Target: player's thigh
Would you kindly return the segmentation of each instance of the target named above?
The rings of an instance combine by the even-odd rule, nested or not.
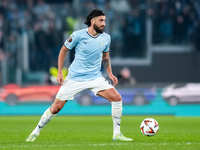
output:
[[[91,85],[89,89],[96,95],[98,95],[107,99],[108,100],[112,102],[115,101],[121,101],[121,96],[112,85],[110,85],[108,81],[103,77],[100,77],[90,82],[90,86]]]
[[[97,95],[98,95],[105,98],[111,102],[115,102],[120,101],[122,100],[121,95],[117,92],[115,88],[109,88],[111,89],[102,90],[97,93]]]
[[[66,81],[64,81],[62,86],[60,88],[57,94],[56,99],[61,100],[59,101],[74,100],[74,97],[80,92],[85,89],[85,87],[84,82],[79,82],[67,79],[64,80]]]

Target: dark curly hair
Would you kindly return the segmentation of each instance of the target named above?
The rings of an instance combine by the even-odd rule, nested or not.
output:
[[[87,17],[85,22],[84,22],[89,28],[91,25],[91,19],[95,17],[101,16],[105,16],[104,12],[98,9],[94,9]]]

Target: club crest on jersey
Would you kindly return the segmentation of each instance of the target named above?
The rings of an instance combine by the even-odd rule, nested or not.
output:
[[[103,47],[104,42],[99,42],[101,47]]]

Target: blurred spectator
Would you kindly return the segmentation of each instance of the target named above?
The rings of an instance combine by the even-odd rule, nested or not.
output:
[[[173,42],[176,43],[181,43],[186,42],[183,40],[186,40],[186,32],[185,32],[187,28],[185,21],[182,15],[178,15],[178,17],[177,15],[173,23],[173,36],[174,34],[173,38],[174,36]]]
[[[4,33],[4,35],[9,33],[9,26],[8,21],[5,17],[4,13],[1,13],[0,11],[0,28]]]
[[[195,28],[196,32],[194,34],[194,41],[195,47],[197,52],[200,52],[200,25],[199,21],[195,21]]]
[[[1,80],[2,70],[1,66],[3,66],[1,64],[4,58],[5,58],[4,53],[4,37],[3,32],[0,27],[0,86],[2,83],[2,78]]]
[[[36,44],[35,46],[35,33],[33,28],[33,24],[32,26],[31,22],[27,22],[24,28],[24,32],[27,34],[28,38],[28,42],[29,46],[28,44],[29,52],[29,61],[30,69],[31,71],[35,69],[35,56],[36,58],[35,48]]]
[[[111,55],[113,57],[117,57],[122,56],[124,52],[123,48],[123,44],[124,40],[123,42],[124,37],[123,30],[124,26],[123,28],[125,22],[123,18],[117,14],[115,12],[113,23],[110,24],[111,30],[110,29],[110,34],[112,38],[111,50],[112,48]]]
[[[125,31],[124,36],[125,34],[124,43],[126,43],[126,46],[124,55],[127,57],[141,57],[143,55],[143,51],[141,45],[142,47],[142,25],[140,17],[139,11],[138,9],[134,9],[129,12],[129,13],[126,17],[126,24]]]
[[[56,25],[54,21],[50,21],[48,29],[46,33],[47,33],[47,38],[49,42],[48,45],[48,49],[53,49],[51,50],[52,52],[51,56],[50,54],[51,59],[49,60],[52,62],[49,62],[51,66],[52,65],[56,62],[57,62],[58,55],[60,50],[60,46],[61,47],[63,43],[62,42],[62,35],[61,31],[56,29]]]
[[[42,16],[48,15],[48,13],[50,9],[49,5],[44,1],[46,0],[37,0],[37,2],[33,9],[33,13],[37,16],[40,17],[44,17]]]
[[[127,0],[111,0],[110,3],[111,9],[116,12],[118,13],[127,14],[131,9],[129,4]]]
[[[54,66],[55,67],[50,67],[49,72],[49,76],[47,80],[47,83],[50,84],[55,85],[59,85],[58,81],[57,83],[58,69],[56,65],[56,67]],[[68,73],[68,69],[65,67],[63,67],[62,72],[64,79],[66,77]]]
[[[121,85],[128,85],[126,86],[130,85],[134,85],[136,82],[136,81],[132,75],[131,74],[130,70],[126,67],[125,67],[123,68],[122,68],[119,75],[117,76],[118,80],[118,84]]]
[[[5,47],[5,52],[6,58],[8,61],[7,60],[8,68],[8,81],[12,83],[13,83],[17,82],[15,80],[16,75],[17,59],[18,46],[17,33],[13,32],[11,32],[8,38],[8,42],[7,40]]]
[[[0,29],[0,52],[2,56],[4,52],[4,47],[5,39],[4,34],[1,28]]]
[[[78,23],[78,19],[76,18],[74,18],[70,16],[66,17],[67,30],[67,34],[70,35],[72,34],[74,30],[74,25],[75,27]]]
[[[148,4],[155,8],[153,8],[155,13],[152,15],[153,21],[153,43],[156,44],[164,43],[173,44],[184,44],[191,43],[192,39],[191,40],[191,35],[195,29],[194,30],[194,26],[192,26],[193,22],[198,18],[198,13],[197,9],[198,7],[198,11],[200,7],[199,2],[190,0],[175,0],[177,1],[169,0],[163,0],[161,1],[157,1],[153,3],[155,3],[155,7],[150,4]]]
[[[35,53],[36,51],[35,64],[36,70],[43,70],[47,72],[50,67],[52,51],[52,49],[49,49],[49,45],[48,44],[50,43],[50,39],[47,38],[47,34],[46,33],[42,28],[42,24],[39,22],[37,22],[34,27],[35,35],[35,41],[36,47],[35,47],[36,49]]]

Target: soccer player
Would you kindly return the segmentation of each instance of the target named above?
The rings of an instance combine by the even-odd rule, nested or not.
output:
[[[109,35],[104,32],[105,22],[106,18],[104,12],[95,8],[87,17],[85,23],[89,27],[84,29],[73,32],[68,38],[65,42],[60,51],[58,61],[58,75],[57,80],[61,86],[58,92],[55,100],[51,107],[46,110],[42,116],[37,126],[28,137],[25,141],[34,141],[39,134],[42,128],[60,111],[68,100],[73,100],[76,94],[77,94],[83,90],[87,89],[91,90],[94,94],[105,98],[111,102],[112,109],[113,127],[113,141],[133,141],[133,139],[125,137],[120,131],[120,125],[122,114],[122,100],[121,96],[114,87],[118,83],[118,79],[112,73],[109,55],[109,48],[111,40]],[[75,57],[72,63],[69,68],[68,76],[63,80],[62,70],[64,62],[67,52],[73,48],[75,46]],[[107,80],[103,77],[100,70],[102,62],[110,78],[113,82],[113,86],[109,84]]]

